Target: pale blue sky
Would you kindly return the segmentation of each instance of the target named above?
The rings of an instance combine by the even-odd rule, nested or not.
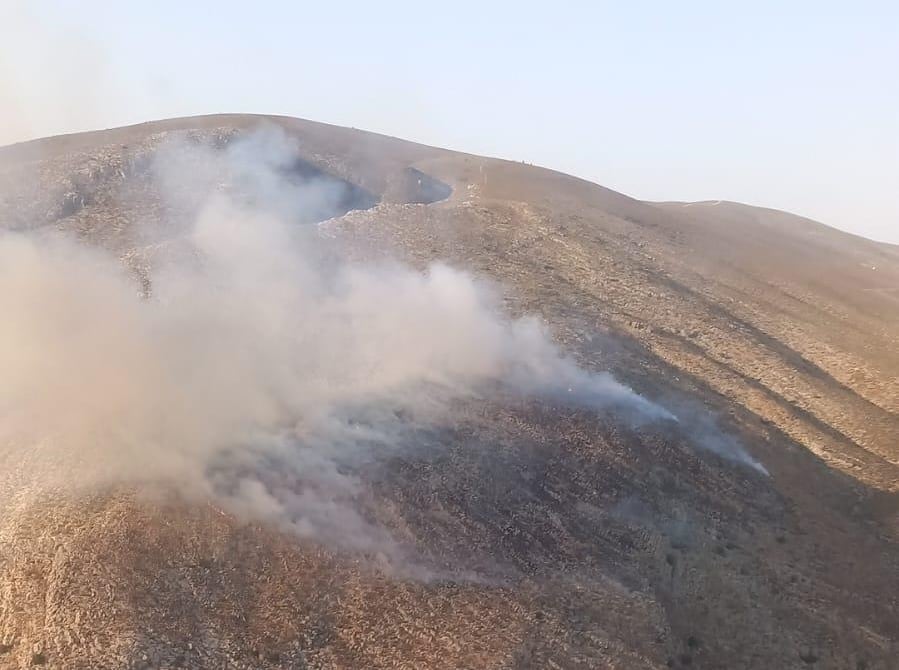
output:
[[[0,141],[191,114],[222,112],[278,113],[366,129],[446,147],[531,162],[569,172],[643,199],[729,199],[790,210],[879,240],[899,241],[899,2],[510,2],[345,2],[201,1],[0,0]]]

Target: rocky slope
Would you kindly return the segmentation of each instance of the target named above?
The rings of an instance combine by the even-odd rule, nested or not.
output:
[[[265,120],[297,141],[296,174],[339,186],[339,196],[308,216],[343,253],[358,259],[395,258],[421,269],[439,259],[501,285],[509,314],[539,314],[565,349],[588,370],[608,370],[648,397],[685,412],[711,416],[768,474],[710,451],[695,429],[626,424],[614,414],[503,393],[457,405],[451,420],[413,437],[423,448],[392,452],[359,472],[364,512],[409,548],[419,571],[388,571],[375,556],[303,540],[272,526],[239,518],[210,501],[152,497],[126,486],[20,504],[9,484],[0,518],[0,667],[267,668],[893,668],[899,651],[899,248],[863,240],[793,215],[732,203],[645,203],[575,178],[526,165],[444,151],[371,134],[293,119],[219,116],[172,120],[0,148],[0,225],[11,230],[62,230],[113,252],[144,282],[157,249],[141,235],[147,225],[177,217],[158,196],[151,159],[173,135],[218,150]]]

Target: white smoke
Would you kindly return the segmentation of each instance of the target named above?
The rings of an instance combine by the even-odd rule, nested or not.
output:
[[[360,493],[360,481],[344,465],[359,464],[401,438],[404,415],[428,425],[440,422],[452,400],[476,396],[497,383],[522,394],[546,395],[593,407],[613,406],[645,421],[674,417],[605,374],[588,374],[561,354],[537,319],[505,319],[497,296],[467,273],[437,263],[422,274],[400,266],[367,266],[336,260],[315,226],[294,224],[297,207],[317,207],[335,197],[323,183],[288,183],[283,174],[284,142],[266,135],[239,141],[223,153],[181,146],[160,153],[155,179],[169,201],[184,209],[184,197],[197,199],[197,215],[188,227],[162,225],[150,237],[156,247],[148,295],[120,262],[101,251],[55,235],[0,233],[0,454],[5,466],[0,497],[60,489],[71,494],[110,485],[175,487],[182,494],[209,499],[232,512],[283,526],[301,535],[352,549],[388,550],[388,534],[360,515],[353,501]],[[216,187],[223,173],[241,185],[240,193]]]

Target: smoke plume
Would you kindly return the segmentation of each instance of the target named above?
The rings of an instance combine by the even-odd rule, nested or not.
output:
[[[496,294],[467,273],[437,263],[421,274],[399,265],[359,265],[340,260],[314,225],[299,224],[341,196],[338,187],[314,180],[287,180],[283,173],[292,156],[287,138],[264,133],[235,141],[223,152],[179,143],[159,152],[152,173],[171,211],[192,213],[185,225],[172,218],[141,232],[142,250],[154,259],[143,286],[119,260],[100,250],[54,234],[0,234],[0,439],[4,466],[3,495],[10,498],[57,489],[70,494],[114,485],[175,487],[181,494],[208,499],[236,514],[279,525],[302,536],[352,549],[386,551],[391,545],[386,533],[361,516],[353,503],[360,485],[352,469],[401,440],[411,418],[423,425],[439,423],[453,400],[476,397],[492,385],[594,407],[616,407],[635,420],[674,419],[671,414],[604,374],[589,374],[562,354],[536,319],[505,319]]]

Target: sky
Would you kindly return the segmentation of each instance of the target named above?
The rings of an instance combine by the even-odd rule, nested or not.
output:
[[[777,2],[564,1],[340,2],[208,1],[0,0],[0,143],[176,116],[225,112],[282,114],[369,130],[452,149],[524,161],[564,171],[645,200],[732,200],[787,210],[881,241],[899,243],[899,1]]]

